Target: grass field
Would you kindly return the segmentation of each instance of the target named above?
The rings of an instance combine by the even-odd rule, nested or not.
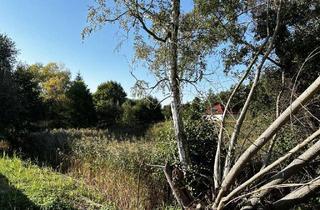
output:
[[[29,162],[25,162],[16,157],[9,158],[8,156],[4,155],[0,158],[0,209],[80,209],[117,209],[109,203],[103,202],[102,196],[82,183],[72,178],[53,171],[48,168],[41,168],[32,164]]]

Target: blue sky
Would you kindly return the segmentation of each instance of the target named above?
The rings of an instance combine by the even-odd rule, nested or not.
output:
[[[114,80],[120,83],[130,97],[130,90],[136,80],[130,75],[130,68],[129,64],[133,54],[133,50],[129,40],[125,41],[119,51],[114,51],[120,39],[116,32],[120,29],[115,25],[108,25],[101,30],[95,33],[83,41],[80,34],[86,23],[87,8],[91,1],[87,0],[0,0],[0,33],[4,33],[11,37],[20,51],[18,59],[28,64],[39,63],[45,64],[51,62],[63,63],[72,72],[73,76],[80,71],[85,81],[92,92],[96,90],[97,85],[105,81]],[[153,77],[144,69],[140,69],[135,73],[141,78],[150,81]],[[188,95],[184,100],[190,100],[195,94],[191,88],[187,89]],[[157,98],[161,98],[161,94],[157,94]]]

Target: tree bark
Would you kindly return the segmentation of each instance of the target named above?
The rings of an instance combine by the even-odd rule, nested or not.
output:
[[[172,95],[171,109],[176,141],[177,141],[178,152],[180,161],[183,166],[183,169],[185,169],[189,166],[190,162],[188,147],[185,136],[183,123],[181,115],[181,103],[180,82],[178,68],[178,34],[179,28],[180,6],[180,0],[172,0],[172,10],[171,19],[172,23],[171,28],[171,37],[169,38],[170,52],[170,84]]]
[[[320,188],[320,180],[318,177],[317,179],[297,189],[285,196],[279,200],[273,203],[273,205],[274,209],[278,209],[279,210],[284,209],[288,209],[293,205],[299,202],[311,194],[316,191]]]

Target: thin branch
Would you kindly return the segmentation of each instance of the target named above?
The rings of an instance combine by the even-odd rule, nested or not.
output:
[[[242,39],[235,34],[227,28],[221,19],[215,14],[214,15],[220,23],[221,25],[233,39],[242,44],[246,45],[246,46],[251,48],[252,50],[257,51],[257,47],[248,42],[243,39]],[[282,65],[268,56],[265,58],[268,60],[279,67],[282,67]],[[265,55],[261,50],[260,55],[265,56]]]
[[[250,63],[248,67],[244,73],[242,77],[234,89],[229,97],[224,109],[221,122],[218,138],[217,146],[215,155],[214,166],[214,188],[217,189],[220,187],[221,179],[221,153],[221,146],[224,134],[225,120],[227,114],[229,110],[229,107],[234,96],[241,86],[242,84],[249,74],[253,66],[258,58],[259,52],[257,52]],[[262,51],[268,40],[267,38],[266,40],[261,46],[259,50],[260,51]]]
[[[234,128],[229,145],[225,162],[224,169],[223,177],[226,177],[231,167],[231,160],[236,142],[237,142],[238,136],[249,107],[254,93],[257,85],[260,78],[260,74],[262,70],[264,64],[268,56],[271,52],[273,49],[273,45],[277,34],[279,29],[280,21],[281,1],[277,12],[277,20],[273,35],[272,36],[266,52],[264,56],[261,61],[260,65],[258,66],[256,75],[254,79],[254,81],[251,88],[244,105],[234,127]]]
[[[166,42],[169,37],[169,35],[168,35],[164,38],[162,38],[155,34],[155,32],[154,32],[147,27],[143,19],[140,15],[136,14],[132,15],[139,21],[143,29],[150,35],[155,39],[162,42]]]
[[[234,165],[231,169],[229,173],[224,180],[220,191],[216,200],[218,200],[217,203],[218,204],[223,196],[229,188],[238,174],[241,170],[244,165],[269,141],[272,137],[290,118],[291,114],[296,112],[300,109],[302,104],[306,104],[307,102],[311,100],[314,95],[319,93],[320,87],[320,76],[291,104],[266,130],[265,130],[251,146],[249,146],[247,150],[242,154]]]
[[[271,164],[267,166],[261,170],[245,182],[239,186],[237,187],[225,197],[224,197],[219,205],[220,206],[224,204],[222,203],[228,202],[230,199],[243,190],[251,184],[261,178],[266,174],[276,167],[280,165],[282,163],[287,160],[298,152],[320,135],[320,129],[319,129],[299,144],[293,148],[283,156],[279,158]]]
[[[319,46],[315,48],[307,57],[304,61],[299,69],[295,78],[294,83],[292,88],[291,97],[290,97],[292,102],[292,98],[294,94],[295,87],[297,83],[299,77],[305,65],[308,61],[312,59],[320,53],[320,51],[316,52],[316,51],[320,49],[320,46]]]

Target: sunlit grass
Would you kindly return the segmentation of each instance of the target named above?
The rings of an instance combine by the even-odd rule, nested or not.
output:
[[[70,177],[54,172],[48,168],[40,168],[28,162],[24,162],[16,157],[10,158],[4,155],[0,160],[0,183],[1,187],[0,198],[0,209],[114,209],[111,205],[103,201],[102,197],[99,193]]]

